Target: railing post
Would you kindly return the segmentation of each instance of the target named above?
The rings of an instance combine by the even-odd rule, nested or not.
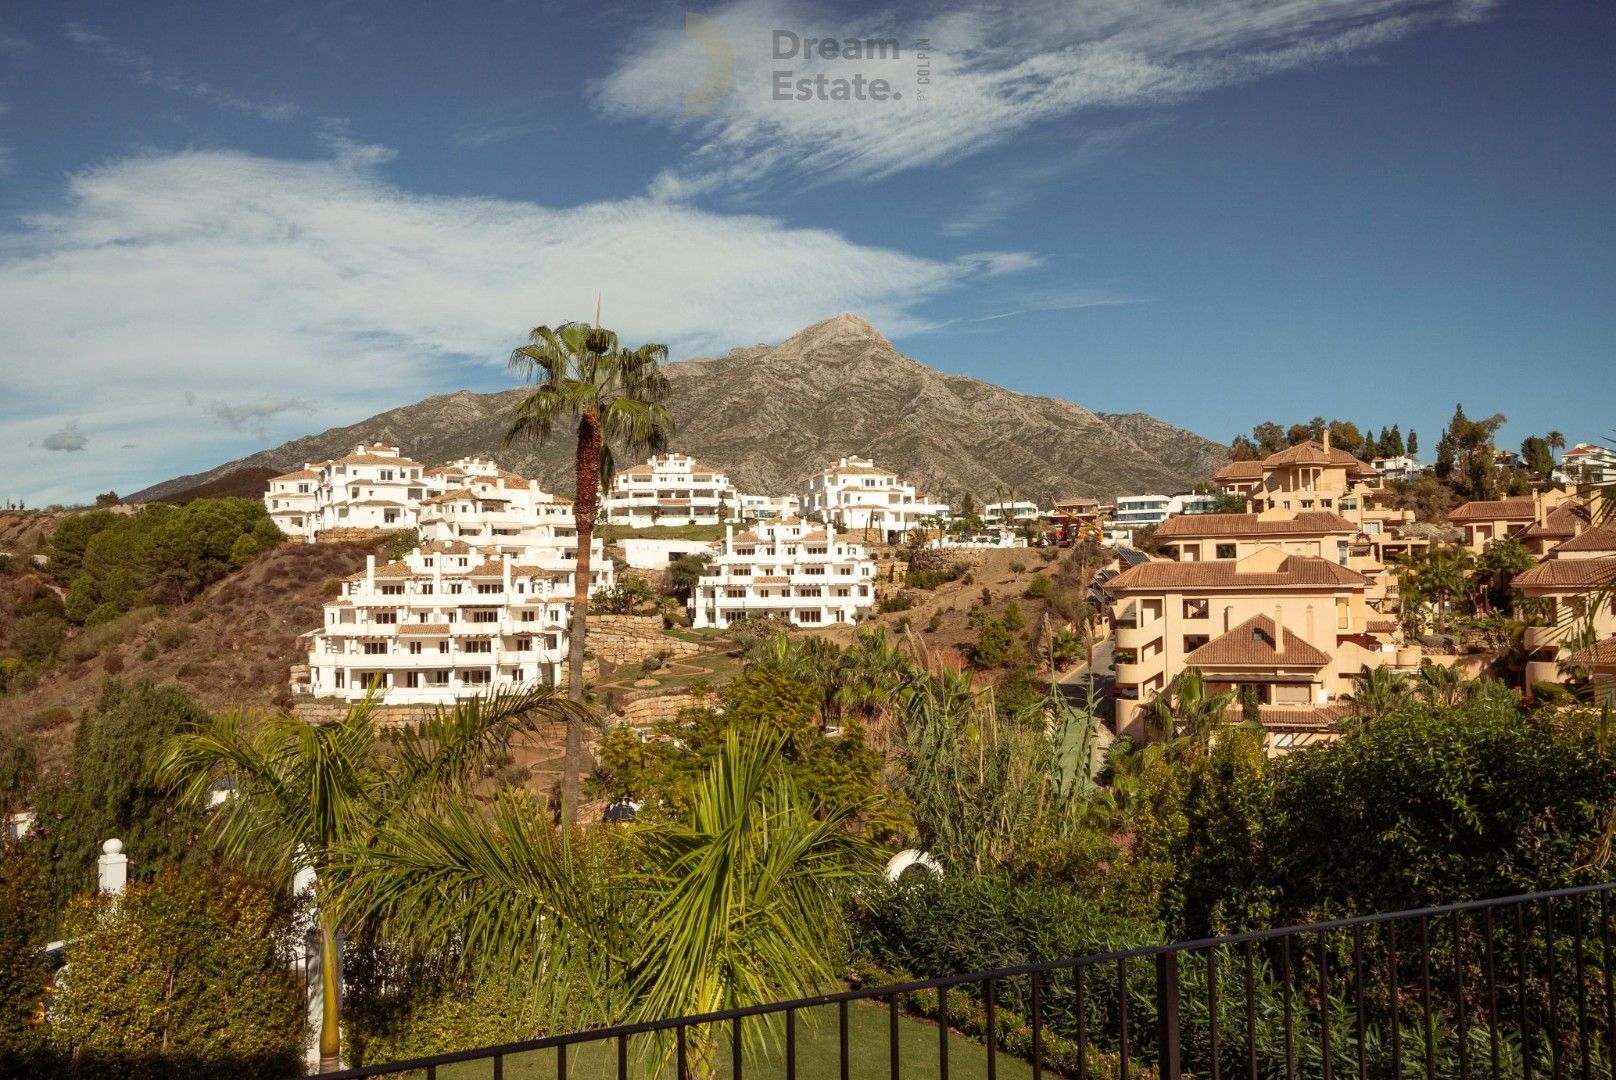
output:
[[[1165,951],[1157,955],[1157,977],[1156,982],[1157,998],[1158,1074],[1161,1080],[1182,1080],[1178,956],[1176,951]]]

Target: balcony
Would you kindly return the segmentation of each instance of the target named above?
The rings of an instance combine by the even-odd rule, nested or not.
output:
[[[1153,676],[1160,673],[1162,669],[1162,658],[1159,654],[1154,657],[1143,658],[1128,662],[1116,662],[1115,668],[1117,683],[1125,685],[1141,685]]]
[[[1525,629],[1523,637],[1523,644],[1526,649],[1533,650],[1554,647],[1558,645],[1563,636],[1563,628],[1556,626],[1530,626]]]
[[[1116,645],[1117,649],[1132,650],[1142,649],[1158,640],[1161,636],[1162,622],[1158,621],[1141,626],[1133,623],[1118,623],[1116,629]]]

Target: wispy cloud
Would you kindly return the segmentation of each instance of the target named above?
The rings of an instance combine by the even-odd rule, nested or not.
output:
[[[24,37],[0,30],[0,55],[14,60],[23,58],[34,52],[36,47],[32,41]]]
[[[305,399],[279,399],[261,398],[254,401],[236,404],[223,400],[216,400],[208,404],[205,411],[219,421],[238,431],[248,430],[262,440],[268,437],[266,420],[288,413],[307,413],[315,411],[315,403]]]
[[[542,111],[540,103],[528,96],[494,103],[476,109],[451,133],[450,142],[457,147],[475,149],[530,138],[550,128],[552,124]]]
[[[677,357],[720,351],[740,342],[778,339],[839,310],[858,310],[891,335],[925,326],[914,310],[926,301],[1018,266],[1015,252],[990,252],[958,260],[927,259],[856,242],[829,230],[792,228],[771,217],[718,214],[644,198],[555,209],[523,201],[414,195],[347,161],[286,161],[241,153],[188,152],[124,159],[72,176],[60,211],[28,218],[20,230],[0,234],[0,320],[18,364],[0,366],[0,423],[36,445],[72,418],[107,446],[134,443],[133,453],[77,456],[72,470],[37,452],[13,464],[36,483],[30,499],[82,498],[96,490],[124,490],[247,452],[271,438],[286,438],[470,383],[501,378],[499,363],[530,325],[588,315],[604,290],[606,319],[630,340],[663,340]],[[218,423],[175,423],[180,408],[205,409]]]
[[[709,111],[687,109],[687,98],[706,78],[708,48],[685,32],[682,21],[662,19],[634,42],[609,74],[592,87],[592,102],[608,118],[651,122],[684,132],[690,140],[685,161],[657,178],[652,191],[665,199],[745,186],[786,173],[795,181],[878,177],[967,158],[1053,120],[1173,106],[1226,86],[1337,61],[1424,29],[1482,18],[1501,0],[1143,0],[1087,0],[1083,3],[940,7],[914,18],[893,7],[838,14],[786,0],[743,0],[710,15],[727,37],[733,59],[732,89]],[[901,53],[897,59],[776,59],[773,32],[788,29],[801,38],[898,39]],[[887,79],[897,100],[775,100],[775,75],[781,70],[797,78]],[[930,42],[923,85],[916,47],[918,41]]]
[[[304,114],[303,108],[295,103],[282,101],[265,101],[247,97],[188,76],[177,70],[160,68],[153,57],[125,47],[104,33],[75,20],[65,25],[66,36],[76,46],[130,71],[138,82],[219,108],[273,122],[282,122],[296,119]]]

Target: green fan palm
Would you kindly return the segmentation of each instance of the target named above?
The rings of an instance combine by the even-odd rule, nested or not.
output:
[[[340,1050],[336,949],[340,907],[325,897],[338,847],[367,844],[392,815],[415,806],[439,809],[449,798],[466,792],[506,753],[515,734],[543,723],[569,719],[584,709],[557,697],[552,687],[538,687],[469,700],[436,710],[420,721],[384,730],[377,725],[372,698],[356,705],[335,723],[315,726],[292,715],[228,711],[165,744],[158,778],[205,806],[217,781],[228,780],[234,791],[215,811],[210,823],[227,856],[258,872],[286,881],[299,870],[312,870],[321,883],[320,926],[322,945],[323,1010],[320,1037],[321,1071],[339,1068]]]
[[[373,845],[348,845],[340,878],[344,908],[374,920],[394,937],[428,950],[453,950],[483,971],[513,977],[530,995],[538,1016],[571,1025],[645,1021],[816,993],[834,980],[836,904],[842,890],[875,872],[875,852],[846,826],[850,815],[863,807],[825,810],[811,806],[781,766],[781,744],[767,737],[730,732],[681,818],[617,831],[575,832],[555,829],[534,804],[510,794],[483,814],[459,806],[397,818]],[[709,1034],[694,1031],[693,1064],[699,1072],[712,1067],[716,1042]],[[760,1027],[747,1037],[767,1038]]]
[[[671,390],[661,366],[667,359],[667,346],[652,343],[625,350],[613,331],[572,321],[555,328],[539,326],[530,331],[528,343],[511,352],[509,367],[531,381],[534,388],[516,403],[503,442],[506,448],[519,438],[549,439],[557,424],[575,422],[574,509],[577,537],[573,609],[569,639],[568,688],[572,700],[581,700],[590,587],[591,542],[598,515],[600,494],[614,472],[613,444],[636,456],[661,452],[674,432],[674,418],[665,403]],[[582,729],[577,722],[567,727],[562,799],[564,821],[576,823],[582,755]]]

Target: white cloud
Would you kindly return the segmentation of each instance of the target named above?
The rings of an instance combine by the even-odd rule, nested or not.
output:
[[[69,421],[59,430],[52,433],[44,438],[40,444],[45,451],[65,452],[83,451],[89,439],[79,431],[77,423]]]
[[[289,121],[303,115],[304,111],[298,104],[281,101],[261,101],[220,88],[175,70],[160,69],[152,57],[127,48],[100,31],[79,22],[69,22],[65,28],[66,37],[76,46],[130,71],[140,83],[156,87],[166,92],[191,98],[216,107],[273,122]]]
[[[646,198],[557,209],[517,201],[413,195],[346,161],[287,161],[225,151],[127,158],[71,177],[62,210],[26,219],[21,231],[0,235],[0,325],[7,326],[7,362],[0,364],[0,421],[21,440],[41,441],[72,416],[105,447],[134,443],[133,453],[75,455],[71,470],[54,455],[29,452],[13,474],[37,478],[30,501],[77,498],[111,487],[124,491],[250,451],[263,443],[233,429],[281,439],[361,417],[484,377],[502,378],[502,360],[533,324],[590,316],[602,292],[606,321],[632,341],[661,340],[680,357],[783,336],[842,309],[857,310],[892,335],[919,329],[914,305],[993,271],[1014,269],[1018,256],[1000,252],[943,262],[857,244],[832,231],[792,228],[765,216],[724,216]],[[201,407],[225,423],[186,423],[187,411]],[[274,406],[312,402],[308,415]]]
[[[686,32],[683,23],[666,18],[636,40],[609,75],[592,86],[592,101],[607,117],[655,123],[685,132],[691,140],[686,162],[658,177],[650,190],[661,198],[684,198],[715,188],[740,189],[771,175],[788,173],[798,181],[827,177],[878,177],[979,153],[1051,120],[1110,110],[1144,109],[1177,104],[1222,87],[1329,62],[1432,26],[1481,18],[1502,0],[1166,0],[1094,0],[1063,4],[1008,4],[967,10],[939,9],[913,20],[889,8],[838,16],[785,0],[744,0],[710,15],[728,39],[727,51]],[[774,72],[789,70],[795,78],[885,79],[903,97],[890,101],[774,100]],[[800,38],[899,39],[900,59],[774,59],[773,33],[788,29]],[[708,70],[708,54],[733,57],[733,84],[715,107],[689,108]],[[930,41],[929,84],[920,85],[915,42]]]

